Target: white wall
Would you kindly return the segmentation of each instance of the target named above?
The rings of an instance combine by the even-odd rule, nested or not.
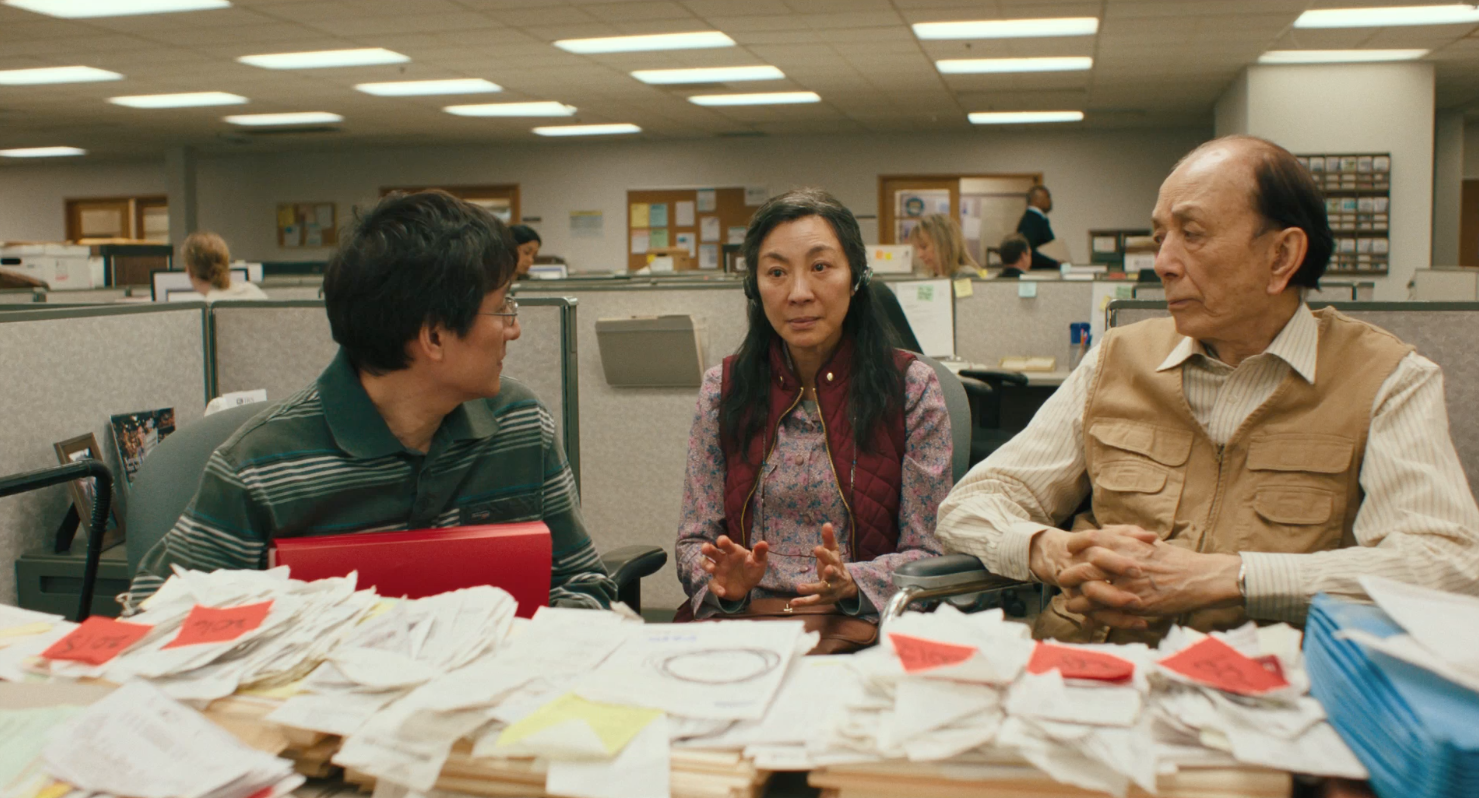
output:
[[[1436,120],[1434,142],[1435,149],[1434,166],[1432,235],[1432,264],[1436,266],[1459,264],[1460,235],[1462,208],[1462,187],[1465,163],[1465,120],[1462,112],[1449,111],[1439,113]]]
[[[17,165],[0,168],[0,241],[60,241],[66,238],[65,203],[67,199],[97,197],[122,197],[166,193],[163,157],[156,160],[114,163],[100,163],[84,160]]]
[[[859,214],[877,214],[878,175],[892,174],[1041,172],[1054,193],[1053,226],[1076,260],[1087,258],[1087,231],[1092,228],[1146,226],[1158,186],[1176,160],[1211,134],[1205,128],[1106,130],[1043,128],[1012,131],[980,130],[945,136],[867,136],[696,140],[657,142],[599,140],[469,147],[388,148],[259,155],[200,155],[197,161],[198,226],[224,235],[236,256],[254,260],[317,260],[327,258],[330,249],[281,249],[276,245],[275,211],[279,202],[333,201],[339,205],[339,223],[347,222],[352,206],[373,204],[384,185],[520,183],[523,215],[537,217],[545,252],[564,255],[577,269],[620,269],[625,261],[626,191],[630,188],[690,186],[766,186],[772,193],[800,185],[824,186]],[[61,238],[60,197],[128,193],[100,174],[94,184],[55,189],[46,174],[64,174],[56,165],[28,180],[58,198],[54,208],[30,208],[31,192],[0,189],[0,237]],[[598,209],[604,213],[604,235],[596,238],[570,236],[569,212]],[[133,183],[163,190],[163,159],[147,175]],[[13,208],[25,208],[28,220],[8,220]],[[9,183],[12,169],[0,169],[0,186]]]
[[[1244,69],[1214,105],[1214,132],[1217,137],[1248,133],[1248,110],[1249,104],[1247,75]]]
[[[1391,152],[1392,161],[1390,275],[1376,278],[1376,300],[1405,300],[1413,270],[1431,266],[1435,99],[1433,66],[1425,63],[1294,66],[1250,66],[1238,80],[1245,83],[1248,102],[1245,132],[1270,139],[1296,153],[1324,153]]]

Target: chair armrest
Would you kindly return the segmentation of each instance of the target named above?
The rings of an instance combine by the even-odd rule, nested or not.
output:
[[[978,557],[967,554],[951,554],[912,561],[898,566],[893,573],[893,582],[896,587],[910,587],[931,590],[984,582],[999,582],[1002,588],[1025,584],[1019,581],[991,574]]]
[[[986,383],[997,389],[1004,384],[1009,384],[1021,387],[1028,385],[1028,377],[1020,372],[989,370],[964,369],[959,372],[960,376],[967,377]]]
[[[668,557],[667,552],[660,547],[651,545],[633,545],[612,550],[601,556],[602,563],[620,588],[656,572],[666,564]]]

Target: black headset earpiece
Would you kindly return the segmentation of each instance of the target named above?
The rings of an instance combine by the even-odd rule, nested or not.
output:
[[[758,280],[747,276],[742,281],[743,292],[747,299],[753,302],[758,302],[759,300],[757,284]]]

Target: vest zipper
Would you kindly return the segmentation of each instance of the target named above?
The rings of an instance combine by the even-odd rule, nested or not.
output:
[[[1217,515],[1224,492],[1224,474],[1223,469],[1226,444],[1214,444],[1217,469],[1214,492],[1203,529],[1197,542],[1196,553],[1204,553],[1204,549]],[[1192,612],[1180,614],[1178,624],[1184,626],[1190,623]]]
[[[824,447],[826,448],[829,467],[832,471],[839,496],[844,506],[849,522],[849,533],[850,547],[849,556],[856,560],[858,556],[857,549],[857,525],[849,502],[841,487],[840,480],[830,448],[829,437],[820,403],[818,400],[818,416],[822,426],[824,435]]]
[[[750,535],[749,531],[745,524],[745,517],[750,504],[764,477],[764,466],[778,443],[778,427],[781,422],[800,402],[804,394],[804,387],[798,391],[797,397],[777,419],[775,430],[768,430],[768,433],[775,433],[770,442],[770,447],[765,452],[759,465],[757,478],[742,506],[739,528],[743,537],[741,545],[749,549]]]

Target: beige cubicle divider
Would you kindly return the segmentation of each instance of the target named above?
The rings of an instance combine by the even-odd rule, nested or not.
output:
[[[107,306],[0,312],[0,456],[0,475],[10,475],[59,465],[53,443],[93,433],[119,488],[124,484],[108,422],[111,415],[173,407],[177,429],[200,418],[204,408],[206,360],[203,331],[205,306],[200,302],[165,305]],[[59,486],[0,499],[0,603],[16,603],[15,560],[24,552],[49,544],[71,501],[67,487]]]
[[[704,349],[704,365],[711,368],[737,349],[747,329],[745,299],[738,282],[673,287],[629,286],[590,287],[574,292],[579,304],[578,332],[580,451],[583,468],[582,507],[587,526],[599,552],[634,544],[658,545],[673,553],[685,477],[688,439],[698,395],[696,388],[616,388],[606,384],[595,329],[597,320],[687,313],[702,321],[707,331]],[[675,608],[684,600],[671,560],[658,575],[644,582],[644,607]],[[547,290],[536,282],[520,286],[519,300],[522,306]]]
[[[1474,397],[1479,396],[1479,358],[1475,358],[1472,331],[1479,327],[1479,302],[1352,302],[1336,303],[1310,302],[1312,308],[1331,306],[1352,317],[1385,329],[1416,348],[1418,352],[1442,368],[1451,434],[1472,490],[1479,492],[1479,416],[1473,412]],[[1164,301],[1116,301],[1110,305],[1109,326],[1121,326],[1168,315]]]
[[[267,389],[269,402],[284,399],[315,381],[339,349],[333,340],[322,300],[218,301],[210,310],[214,395],[244,390]],[[564,397],[578,394],[571,361],[563,352],[573,338],[565,332],[573,326],[574,304],[562,297],[520,298],[519,321],[522,335],[508,346],[503,373],[528,385],[544,402],[556,420],[556,426],[563,441],[579,441],[579,423],[574,411],[578,405]],[[566,443],[578,479],[580,474],[576,446]]]
[[[1070,350],[1069,324],[1090,321],[1093,284],[1086,281],[987,280],[972,282],[971,296],[957,296],[955,307],[956,325],[956,353],[962,360],[993,367],[1005,356],[1051,356],[1057,358],[1057,370],[1067,370]]]

